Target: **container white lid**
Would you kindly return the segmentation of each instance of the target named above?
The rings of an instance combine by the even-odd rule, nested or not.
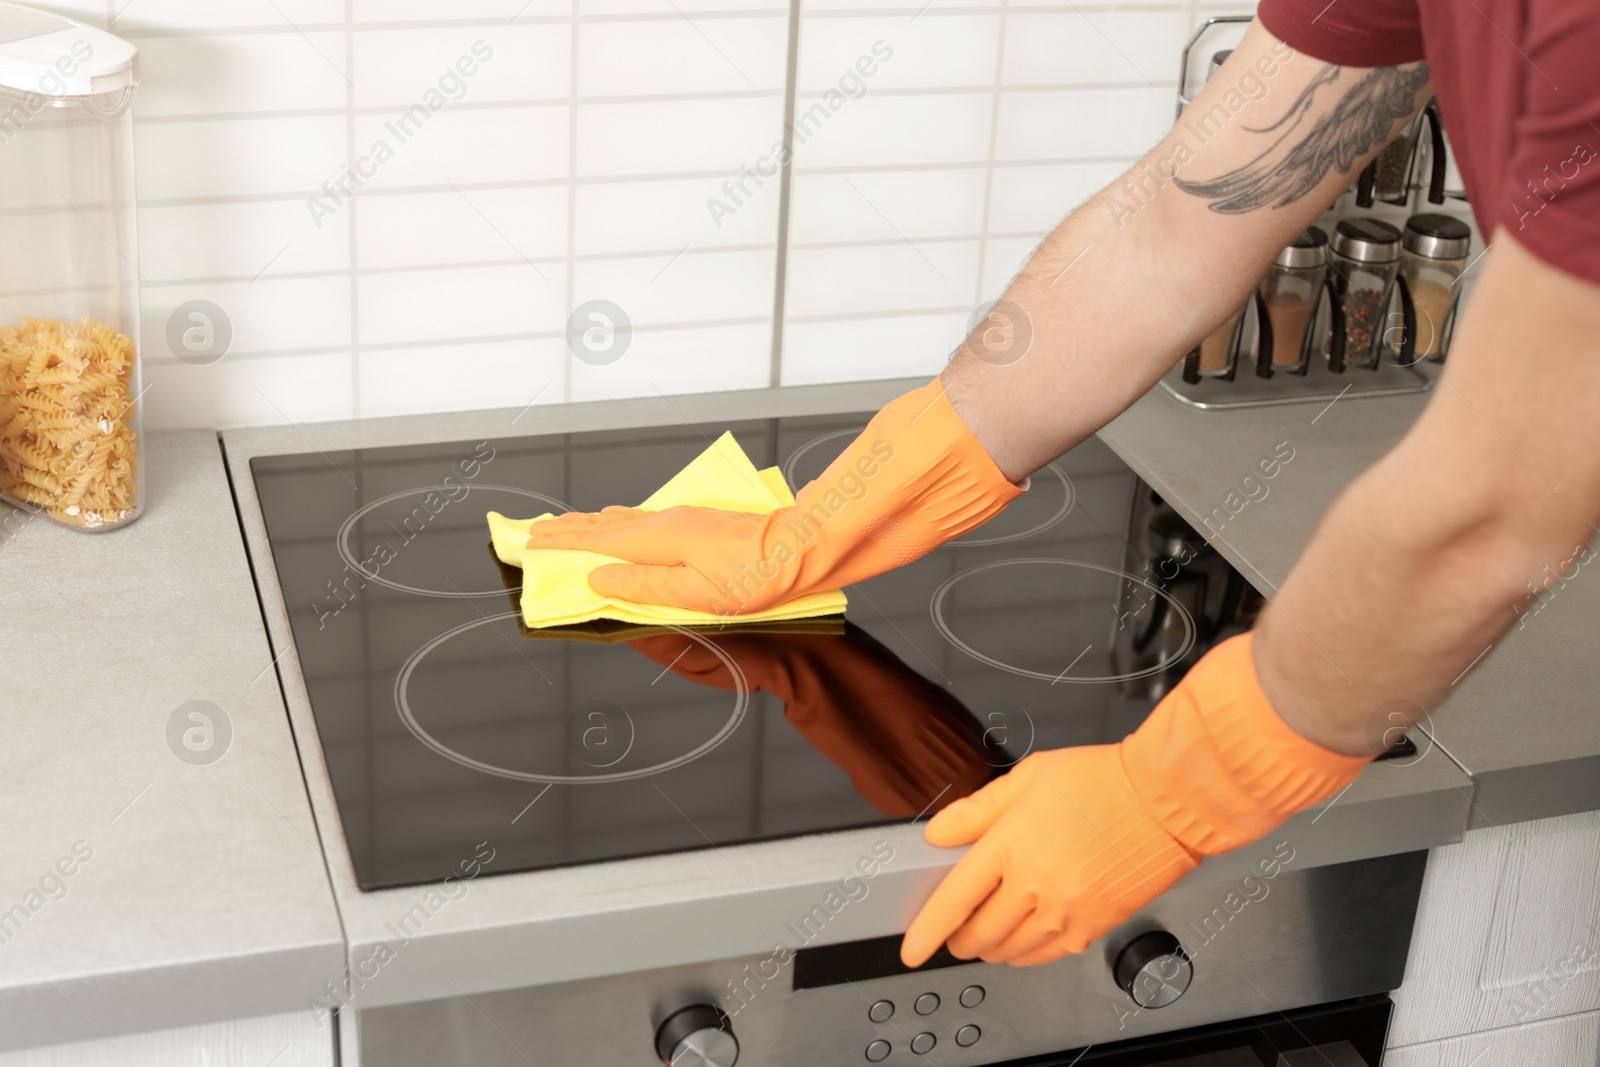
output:
[[[19,4],[0,2],[0,88],[57,99],[92,96],[132,89],[138,85],[138,49],[132,44],[97,28]]]

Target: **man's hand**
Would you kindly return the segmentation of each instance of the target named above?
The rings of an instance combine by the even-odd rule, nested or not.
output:
[[[1036,753],[1025,758],[1007,775],[944,809],[926,824],[925,837],[933,845],[952,847],[975,843],[940,885],[906,932],[901,954],[906,965],[920,966],[945,942],[956,956],[1029,967],[1085,950],[1088,944],[1125,920],[1199,864],[1199,857],[1166,832],[1139,800],[1125,770],[1120,745],[1100,745]]]
[[[578,549],[627,561],[595,569],[589,584],[600,596],[734,615],[758,611],[815,591],[838,588],[908,563],[991,519],[1023,491],[1005,478],[950,405],[938,380],[892,401],[818,478],[800,490],[794,506],[762,516],[683,507],[653,513],[613,507],[596,514],[567,515],[535,524],[526,546],[530,549]]]
[[[1259,688],[1252,653],[1253,634],[1229,639],[1209,652],[1162,701],[1140,728],[1119,744],[1051,751],[1029,757],[1003,778],[941,812],[924,830],[928,842],[944,847],[975,842],[908,927],[901,952],[905,964],[918,967],[946,940],[953,955],[1031,966],[1081,951],[1177,882],[1205,856],[1222,854],[1257,839],[1298,812],[1338,793],[1358,775],[1367,758],[1341,755],[1308,741],[1282,721]]]

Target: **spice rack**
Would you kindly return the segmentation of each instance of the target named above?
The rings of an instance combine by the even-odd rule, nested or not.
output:
[[[1348,288],[1349,278],[1324,251],[1330,278],[1336,272],[1345,286],[1329,285],[1325,293],[1312,296],[1305,356],[1298,366],[1273,362],[1271,325],[1284,326],[1284,314],[1276,304],[1269,310],[1260,292],[1159,381],[1160,387],[1176,401],[1199,409],[1214,410],[1427,392],[1431,389],[1442,367],[1422,353],[1439,352],[1438,333],[1415,339],[1418,312],[1447,337],[1453,319],[1428,303],[1427,290],[1419,286],[1415,308],[1410,294],[1395,286],[1376,310],[1364,309],[1361,292]],[[1471,224],[1464,200],[1445,183],[1448,155],[1436,114],[1420,117],[1395,141],[1407,140],[1400,153],[1389,148],[1318,221],[1317,226],[1332,234],[1341,220],[1369,220],[1394,227],[1395,238],[1414,212],[1444,212]],[[1203,39],[1233,24],[1240,36],[1251,15],[1208,17],[1182,51],[1177,103],[1180,117],[1195,94],[1190,88],[1218,69],[1227,52],[1197,52]],[[1344,357],[1345,337],[1361,338],[1360,323],[1370,319],[1368,328],[1383,331],[1366,358]],[[1217,346],[1218,336],[1232,339],[1224,362]],[[1346,309],[1359,312],[1347,331],[1343,325]],[[1229,42],[1216,38],[1209,44],[1224,49]],[[1392,323],[1404,319],[1405,329],[1393,330]],[[1425,126],[1435,135],[1431,139],[1420,135]],[[1292,328],[1306,321],[1302,310]],[[1472,245],[1481,247],[1474,232]]]

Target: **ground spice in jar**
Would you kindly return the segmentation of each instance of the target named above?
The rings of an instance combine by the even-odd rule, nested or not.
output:
[[[1199,368],[1202,373],[1213,374],[1223,374],[1230,368],[1234,338],[1242,311],[1230,317],[1201,342]]]
[[[1307,318],[1311,311],[1311,304],[1300,294],[1289,292],[1277,292],[1267,299],[1266,303],[1272,334],[1272,364],[1279,367],[1294,366],[1300,362],[1302,341],[1305,333]]]
[[[1416,279],[1410,282],[1410,291],[1416,314],[1416,327],[1417,333],[1415,353],[1419,357],[1428,357],[1438,355],[1442,348],[1444,323],[1449,313],[1454,297],[1454,288],[1430,280]]]
[[[1374,342],[1386,301],[1383,294],[1376,289],[1349,289],[1340,296],[1340,303],[1344,318],[1345,360],[1356,363],[1366,363],[1375,357]]]

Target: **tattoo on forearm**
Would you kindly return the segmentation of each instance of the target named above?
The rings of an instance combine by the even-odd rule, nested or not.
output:
[[[1387,140],[1396,123],[1410,115],[1416,108],[1416,96],[1430,79],[1427,64],[1373,69],[1352,86],[1327,114],[1316,120],[1297,140],[1293,136],[1307,114],[1318,91],[1337,80],[1342,68],[1326,65],[1276,122],[1250,133],[1282,132],[1253,161],[1210,180],[1194,181],[1174,178],[1176,185],[1185,192],[1211,201],[1210,209],[1222,213],[1244,213],[1264,206],[1283,207],[1311,193],[1331,170],[1351,174],[1358,159]]]

